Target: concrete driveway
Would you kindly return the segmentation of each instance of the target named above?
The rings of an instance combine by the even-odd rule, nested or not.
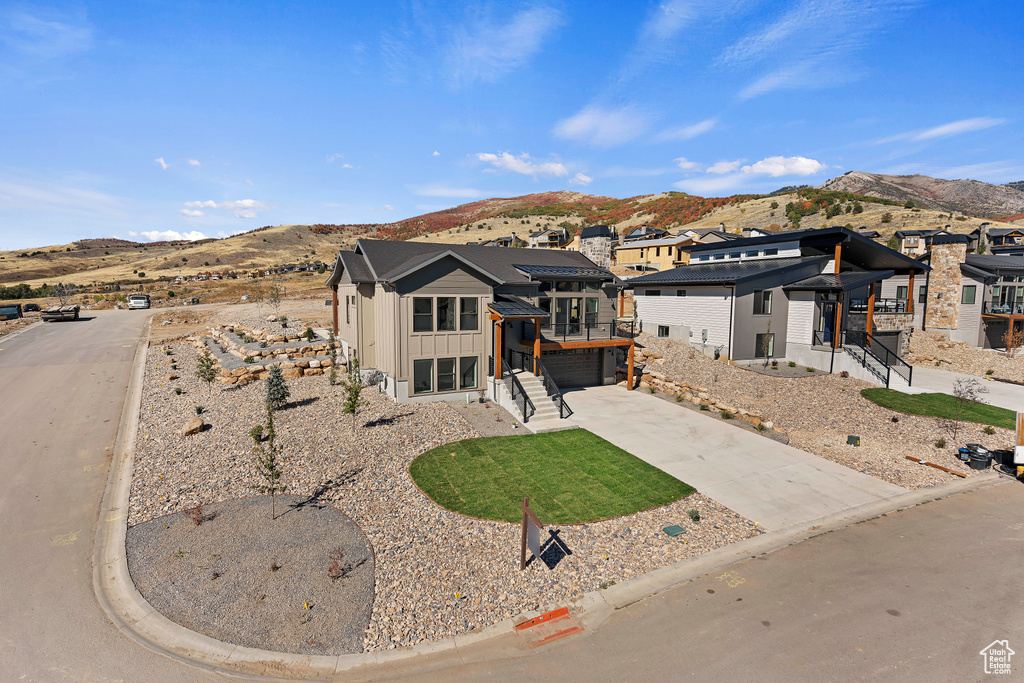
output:
[[[913,387],[892,387],[909,394],[932,393],[939,393],[952,394],[954,382],[958,379],[977,379],[987,391],[981,398],[986,403],[1016,411],[1024,411],[1024,386],[984,379],[971,375],[956,373],[928,367],[913,366]]]
[[[679,479],[765,528],[778,529],[815,520],[832,513],[905,493],[904,489],[810,454],[640,391],[629,392],[620,386],[601,386],[572,392],[566,395],[576,423]]]

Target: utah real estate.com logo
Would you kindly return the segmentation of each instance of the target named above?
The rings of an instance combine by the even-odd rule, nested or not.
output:
[[[979,653],[984,659],[984,674],[1010,674],[1011,670],[1011,657],[1016,653],[1009,646],[1007,640],[995,640]]]

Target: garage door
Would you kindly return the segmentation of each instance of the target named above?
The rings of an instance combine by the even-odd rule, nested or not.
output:
[[[544,351],[542,357],[543,363],[560,388],[576,386],[589,386],[600,385],[603,379],[601,363],[602,355],[600,350],[588,349],[570,349],[561,351]]]

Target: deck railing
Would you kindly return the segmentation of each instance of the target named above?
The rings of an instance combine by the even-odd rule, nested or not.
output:
[[[542,326],[540,331],[542,340],[558,342],[575,341],[595,341],[610,340],[618,337],[629,338],[634,337],[634,325],[633,320],[625,321],[579,323],[555,323],[548,326]],[[523,331],[523,342],[531,342],[535,340],[535,326],[533,322],[525,321]]]

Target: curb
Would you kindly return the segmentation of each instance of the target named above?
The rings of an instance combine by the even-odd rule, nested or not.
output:
[[[124,635],[148,649],[176,661],[208,671],[260,680],[312,679],[329,680],[340,674],[372,674],[363,667],[398,667],[404,672],[435,669],[467,663],[532,655],[515,633],[515,626],[566,604],[548,605],[499,622],[481,630],[405,648],[335,656],[319,656],[274,652],[225,643],[187,629],[159,614],[137,590],[128,571],[125,544],[134,452],[140,413],[143,380],[149,344],[148,327],[137,348],[116,439],[114,453],[100,511],[93,557],[93,584],[97,599],[109,619]],[[588,632],[599,628],[615,611],[749,557],[770,552],[849,525],[964,492],[1001,483],[1004,478],[990,473],[926,489],[919,489],[738,542],[599,590],[591,591],[568,602],[569,610]]]
[[[26,332],[43,324],[44,321],[39,320],[27,326],[9,334],[0,337],[0,342],[5,342],[17,337]]]

